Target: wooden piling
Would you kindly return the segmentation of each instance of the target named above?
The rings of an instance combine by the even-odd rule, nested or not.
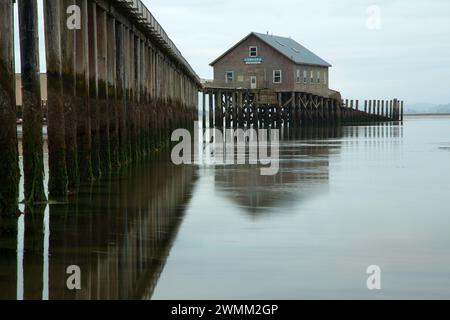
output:
[[[99,160],[100,172],[104,175],[108,175],[111,171],[110,135],[109,119],[112,111],[109,109],[107,81],[108,81],[108,61],[107,57],[108,53],[107,18],[106,12],[97,7],[96,12],[97,57],[95,57],[97,61],[97,84],[98,88],[97,93],[98,120]]]
[[[48,142],[49,164],[49,176],[48,191],[50,197],[62,197],[67,195],[68,185],[68,181],[66,165],[65,127],[63,103],[61,52],[61,34],[60,30],[61,24],[61,10],[59,1],[49,0],[44,0],[45,41],[46,46],[47,84],[48,100],[48,116],[47,120],[48,126]]]
[[[22,83],[23,111],[23,154],[24,184],[25,202],[30,203],[42,202],[46,200],[43,182],[44,178],[43,151],[43,137],[42,133],[43,119],[40,84],[39,48],[38,31],[38,14],[37,1],[33,0],[18,0],[21,67]]]
[[[404,119],[404,101],[401,101],[401,105],[400,116],[400,121],[403,121]]]
[[[101,176],[100,144],[100,129],[99,120],[100,116],[98,98],[98,64],[97,21],[97,5],[94,1],[88,0],[88,55],[89,69],[88,73],[89,77],[89,103],[91,123],[91,156],[93,177],[97,178]]]
[[[91,115],[89,101],[89,63],[88,10],[88,0],[77,0],[77,4],[81,11],[81,28],[75,32],[76,43],[75,47],[76,57],[76,93],[77,115],[77,136],[78,154],[79,172],[80,180],[85,181],[92,181],[93,177],[91,156],[92,150],[91,125]]]
[[[116,50],[117,45],[116,38],[116,20],[111,16],[107,16],[107,79],[108,77],[107,86],[107,111],[109,114],[109,132],[110,150],[111,168],[117,169],[120,165],[119,149],[120,144],[119,133],[119,105],[117,97],[116,80]]]
[[[126,66],[125,59],[124,38],[125,32],[123,24],[116,22],[116,52],[115,56],[116,62],[115,69],[116,89],[116,93],[118,108],[117,106],[118,127],[119,149],[118,153],[120,163],[122,166],[127,164],[128,161],[127,157],[128,151],[126,114],[127,108],[126,104],[125,81],[125,70]]]
[[[13,0],[0,0],[0,103],[0,175],[2,178],[2,183],[0,183],[0,218],[10,216],[15,216],[18,211],[18,189],[19,179],[18,148],[16,118],[15,76],[14,59],[14,51]]]
[[[205,129],[206,127],[206,92],[203,92],[202,95],[202,128]]]
[[[209,127],[212,128],[214,127],[214,95],[212,91],[209,91],[208,93],[209,111]]]
[[[233,103],[233,113],[232,117],[233,123],[233,127],[236,128],[238,127],[238,110],[239,106],[238,101],[238,92],[234,91],[233,92],[233,97],[232,95]]]
[[[68,182],[68,188],[72,190],[78,187],[80,181],[78,165],[77,121],[77,106],[75,102],[75,40],[75,30],[68,29],[66,17],[68,7],[76,3],[74,0],[62,0],[60,8],[60,18],[61,68],[62,83],[65,135],[66,159],[66,163]]]
[[[215,127],[221,128],[222,127],[223,119],[221,114],[222,102],[222,98],[221,93],[220,91],[216,91],[215,96]]]

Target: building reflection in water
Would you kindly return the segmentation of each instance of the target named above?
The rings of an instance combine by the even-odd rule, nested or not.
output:
[[[214,172],[216,190],[225,197],[230,199],[252,216],[259,217],[275,212],[277,208],[293,206],[294,203],[304,201],[312,197],[328,192],[328,185],[330,173],[330,157],[340,154],[343,147],[363,142],[366,147],[373,149],[373,144],[382,147],[388,147],[394,144],[401,143],[402,139],[394,139],[403,136],[403,127],[392,123],[382,123],[369,126],[307,126],[300,128],[286,129],[280,132],[279,163],[279,174],[271,176],[260,175],[260,165],[231,165],[225,164],[216,166]],[[214,154],[207,150],[203,150],[204,163],[215,163]],[[235,155],[237,152],[237,147],[235,147]]]
[[[291,205],[295,202],[301,201],[318,193],[326,191],[329,177],[329,153],[339,152],[343,127],[330,126],[293,128],[280,132],[279,160],[279,171],[277,175],[265,176],[260,174],[261,165],[224,165],[215,167],[215,188],[226,197],[231,199],[252,216],[261,216],[261,214],[273,212],[275,208]]]
[[[174,167],[167,159],[158,159],[148,164],[138,165],[118,176],[98,182],[92,186],[82,187],[80,193],[67,204],[53,204],[28,211],[10,224],[9,230],[2,229],[0,237],[1,258],[0,265],[0,299],[143,299],[151,297],[183,217],[185,208],[191,196],[192,187],[196,177],[195,168],[191,166]],[[81,272],[81,290],[68,290],[66,284],[68,277],[65,270],[72,265],[80,266]]]

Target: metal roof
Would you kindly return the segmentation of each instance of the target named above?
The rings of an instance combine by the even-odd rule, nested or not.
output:
[[[303,64],[310,65],[327,67],[331,67],[331,64],[330,64],[303,46],[294,40],[290,38],[272,35],[253,32],[246,37],[234,46],[213,62],[210,64],[213,65],[241,43],[249,37],[253,35],[273,48],[285,56],[292,61],[297,64]]]

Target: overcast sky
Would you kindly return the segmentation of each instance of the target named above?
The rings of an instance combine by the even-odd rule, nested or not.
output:
[[[342,92],[344,98],[389,98],[398,97],[410,103],[426,102],[437,103],[450,103],[450,0],[384,0],[376,1],[354,0],[316,0],[312,1],[296,0],[263,0],[253,1],[231,0],[143,0],[192,66],[202,78],[212,78],[212,69],[208,64],[249,33],[253,31],[291,37],[333,65],[330,74],[330,86]],[[377,24],[377,8],[379,8],[381,23]]]

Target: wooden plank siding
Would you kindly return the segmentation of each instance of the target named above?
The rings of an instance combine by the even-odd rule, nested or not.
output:
[[[214,85],[227,88],[250,88],[251,76],[257,76],[257,89],[263,89],[267,88],[277,92],[307,92],[322,96],[327,97],[334,93],[329,90],[329,67],[306,65],[301,65],[297,64],[263,41],[252,35],[239,44],[214,64]],[[246,64],[243,59],[249,56],[249,46],[257,46],[258,50],[258,56],[262,58],[261,64]],[[273,74],[274,70],[282,70],[282,83],[278,84],[273,83]],[[234,81],[231,83],[225,81],[227,71],[234,71]],[[310,83],[310,75],[313,71],[314,79],[317,80],[317,72],[320,72],[320,85],[317,81],[313,84]],[[305,70],[307,74],[307,84],[303,84],[303,73]],[[297,70],[300,70],[300,82],[297,82]]]

